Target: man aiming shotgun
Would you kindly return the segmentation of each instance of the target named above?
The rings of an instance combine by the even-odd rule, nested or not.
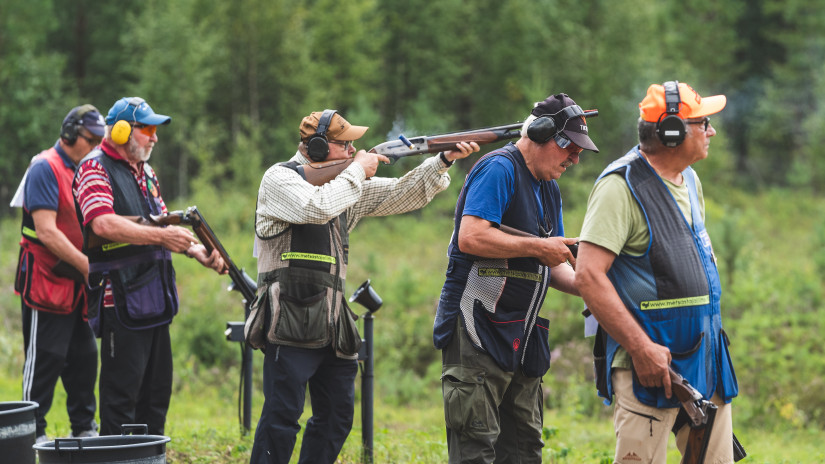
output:
[[[480,149],[476,141],[459,142],[456,148],[428,158],[401,178],[374,177],[379,162],[389,163],[390,158],[385,154],[356,150],[354,144],[369,128],[350,124],[334,109],[307,115],[299,125],[300,139],[297,152],[288,162],[276,164],[267,170],[261,182],[256,212],[256,247],[258,258],[258,294],[245,328],[247,343],[264,351],[264,404],[252,451],[251,463],[287,463],[292,455],[308,384],[312,410],[302,441],[299,463],[331,463],[335,461],[351,429],[354,409],[354,382],[357,370],[357,356],[361,339],[344,294],[350,232],[363,217],[398,214],[421,208],[450,184],[448,169],[456,159],[464,158]],[[311,162],[346,161],[345,167],[323,182],[309,182],[307,173]]]

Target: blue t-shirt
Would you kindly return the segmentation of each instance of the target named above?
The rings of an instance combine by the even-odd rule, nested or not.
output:
[[[30,212],[40,209],[45,209],[54,211],[58,211],[58,198],[59,194],[56,176],[47,160],[41,159],[32,164],[27,175],[26,182],[24,188],[24,207]],[[77,168],[57,142],[55,148],[66,166],[75,169]]]
[[[501,224],[501,220],[509,205],[514,192],[514,166],[510,160],[503,156],[492,156],[479,162],[467,179],[465,187],[466,197],[462,215],[472,215],[486,220],[496,224]],[[538,217],[545,217],[542,205],[540,183],[530,175],[531,187],[536,199],[536,205]],[[552,224],[542,225],[550,236],[564,236],[561,208],[555,222],[560,230],[552,230]]]

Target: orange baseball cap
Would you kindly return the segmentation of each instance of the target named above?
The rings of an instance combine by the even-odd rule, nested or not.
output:
[[[723,95],[717,95],[703,98],[691,87],[685,83],[678,83],[680,101],[678,117],[685,119],[702,117],[717,113],[725,107],[727,98]],[[665,93],[664,86],[659,84],[653,84],[648,89],[645,97],[639,104],[641,118],[648,122],[658,122],[666,112]]]

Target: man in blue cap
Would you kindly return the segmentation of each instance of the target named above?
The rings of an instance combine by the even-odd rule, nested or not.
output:
[[[99,148],[87,156],[81,164],[74,182],[74,192],[83,226],[84,252],[89,258],[89,318],[96,335],[101,338],[100,413],[102,435],[121,434],[121,424],[134,423],[147,424],[149,434],[163,435],[172,388],[172,352],[168,325],[179,309],[171,252],[183,253],[220,273],[226,273],[225,264],[216,251],[209,255],[190,230],[176,226],[156,227],[140,224],[128,218],[167,214],[167,208],[161,196],[157,176],[147,162],[158,139],[157,128],[170,122],[170,116],[156,114],[141,97],[119,99],[109,111],[106,120],[106,135]]]
[[[64,118],[59,138],[53,147],[34,156],[21,187],[24,193],[21,205],[23,209],[21,249],[15,288],[21,297],[25,358],[23,382],[23,400],[37,402],[39,406],[35,411],[37,443],[47,441],[45,417],[51,406],[56,384],[60,378],[67,393],[67,409],[73,437],[97,436],[97,427],[94,420],[96,405],[94,389],[97,372],[97,347],[92,333],[86,321],[86,306],[85,278],[88,272],[88,260],[82,252],[82,233],[76,214],[72,192],[72,182],[78,162],[99,144],[104,133],[104,119],[93,105],[87,104],[72,109]]]

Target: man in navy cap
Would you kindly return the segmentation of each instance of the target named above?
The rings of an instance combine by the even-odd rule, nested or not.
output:
[[[458,199],[453,236],[448,249],[449,263],[434,323],[434,344],[442,353],[442,386],[450,463],[479,462],[503,462],[540,463],[542,446],[542,403],[541,378],[549,368],[548,321],[538,315],[549,287],[575,295],[574,270],[575,258],[568,246],[576,244],[576,239],[564,236],[561,198],[557,180],[569,168],[578,163],[582,150],[599,151],[589,136],[585,116],[598,114],[583,111],[569,96],[559,93],[536,104],[524,124],[520,139],[482,157],[470,171]]]
[[[124,216],[147,218],[168,213],[161,196],[157,176],[147,162],[158,139],[157,128],[170,122],[170,116],[156,114],[141,97],[119,99],[109,111],[106,120],[106,135],[99,148],[86,157],[79,167],[74,183],[74,191],[82,222],[84,239],[83,250],[89,260],[89,318],[96,335],[101,338],[100,413],[102,435],[121,434],[121,424],[134,423],[147,424],[149,434],[163,435],[172,388],[172,352],[168,326],[178,309],[178,300],[170,252],[183,253],[220,273],[226,273],[225,264],[216,251],[209,255],[190,230],[178,226],[156,227],[138,224]]]
[[[67,394],[67,407],[73,437],[97,436],[94,389],[97,371],[97,347],[92,333],[86,321],[85,279],[88,272],[88,260],[82,252],[82,233],[75,211],[71,185],[78,162],[98,144],[104,134],[104,119],[93,105],[87,104],[72,109],[64,119],[59,138],[54,146],[34,157],[23,183],[23,211],[21,249],[15,288],[21,297],[25,358],[23,388],[23,400],[38,402],[36,413],[36,442],[46,441],[46,415],[50,409],[57,380],[61,378]]]

